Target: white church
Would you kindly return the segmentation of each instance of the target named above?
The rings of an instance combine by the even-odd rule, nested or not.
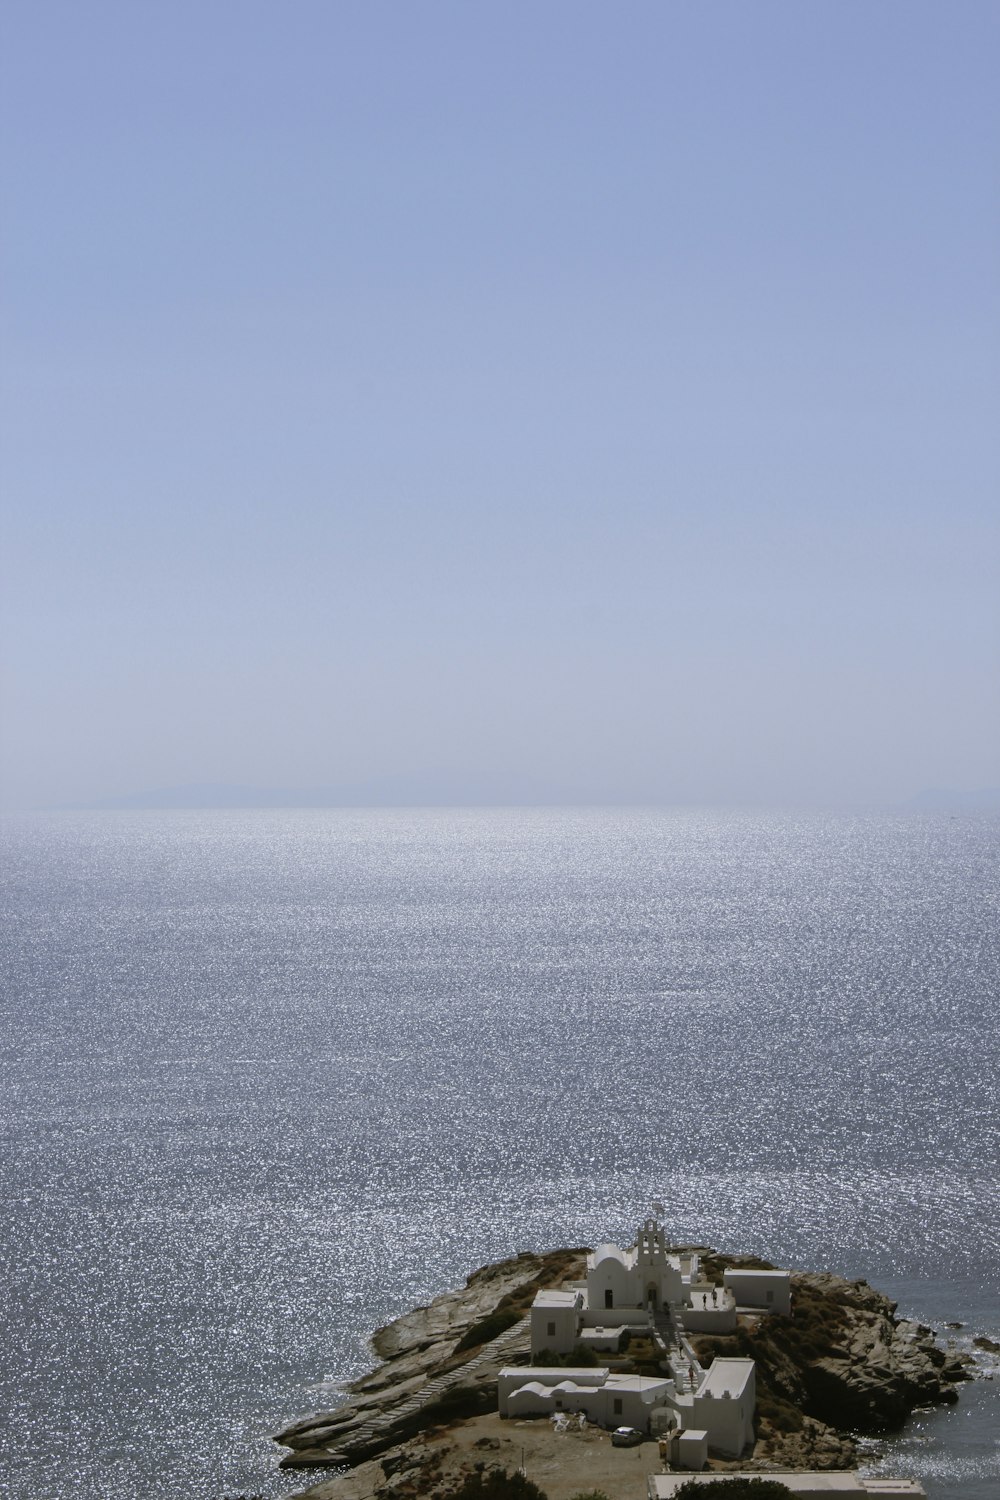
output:
[[[578,1415],[606,1427],[631,1426],[642,1432],[671,1439],[678,1463],[687,1469],[702,1469],[708,1455],[737,1458],[754,1442],[755,1370],[753,1359],[716,1358],[707,1371],[701,1367],[686,1336],[689,1331],[726,1333],[736,1327],[737,1312],[790,1313],[790,1271],[728,1270],[721,1285],[707,1281],[696,1252],[670,1253],[661,1223],[650,1216],[639,1226],[634,1245],[626,1250],[607,1242],[588,1255],[586,1280],[561,1289],[539,1291],[531,1308],[532,1366],[501,1370],[498,1380],[499,1412],[504,1417]],[[611,1367],[634,1337],[651,1341],[661,1373],[658,1377],[621,1373]],[[576,1368],[543,1364],[546,1353],[565,1358],[581,1348],[606,1358],[607,1363]]]

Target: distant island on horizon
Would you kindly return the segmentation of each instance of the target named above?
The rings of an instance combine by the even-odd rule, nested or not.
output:
[[[463,781],[450,775],[433,773],[424,778],[387,777],[360,784],[293,789],[226,783],[197,783],[149,790],[87,802],[62,803],[44,811],[203,810],[411,807],[598,806],[772,806],[768,802],[713,802],[687,798],[672,800],[643,798],[625,800],[580,791],[573,796],[550,786],[511,782],[491,787],[481,781]],[[925,812],[1000,812],[1000,786],[974,789],[928,788],[897,802],[870,805],[872,810]]]

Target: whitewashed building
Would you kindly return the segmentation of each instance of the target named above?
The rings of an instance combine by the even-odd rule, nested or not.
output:
[[[707,1433],[707,1446],[711,1453],[737,1459],[754,1440],[754,1419],[756,1407],[756,1375],[754,1359],[716,1358],[693,1393],[675,1395],[670,1403],[678,1418],[678,1424],[682,1430],[698,1430]]]
[[[592,1314],[624,1310],[641,1310],[651,1314],[683,1301],[684,1273],[681,1256],[668,1254],[663,1228],[654,1218],[648,1218],[638,1229],[635,1246],[624,1250],[612,1243],[601,1244],[587,1259],[587,1311]],[[688,1261],[688,1282],[690,1278],[691,1257]]]
[[[559,1355],[571,1353],[579,1341],[584,1299],[582,1290],[540,1290],[534,1300],[530,1315],[532,1356],[546,1351]]]
[[[790,1310],[790,1272],[726,1272],[722,1286],[706,1279],[697,1252],[671,1252],[658,1219],[644,1219],[630,1248],[603,1242],[587,1259],[585,1281],[537,1293],[530,1314],[532,1358],[552,1363],[503,1369],[498,1384],[500,1415],[512,1417],[581,1413],[603,1426],[631,1425],[646,1433],[683,1435],[683,1457],[697,1469],[705,1452],[736,1458],[753,1442],[756,1397],[754,1361],[745,1359],[716,1359],[708,1371],[702,1369],[685,1335],[689,1331],[725,1333],[735,1328],[739,1306],[785,1314]],[[659,1349],[660,1377],[625,1374],[610,1368],[615,1356],[622,1352],[631,1335],[645,1336]],[[568,1363],[582,1349],[602,1356],[598,1368]]]
[[[672,1319],[677,1328],[692,1332],[727,1333],[735,1328],[738,1308],[787,1315],[790,1311],[790,1271],[726,1271],[722,1286],[706,1279],[697,1252],[669,1252],[661,1223],[649,1217],[639,1227],[634,1245],[624,1249],[613,1243],[604,1243],[588,1256],[585,1281],[560,1289],[539,1291],[531,1310],[531,1345],[533,1358],[549,1353],[564,1356],[580,1346],[611,1355],[622,1347],[626,1333],[647,1333],[659,1323]]]
[[[703,1440],[709,1452],[726,1457],[737,1457],[754,1441],[755,1369],[753,1360],[716,1359],[692,1393],[679,1392],[674,1378],[615,1373],[607,1368],[505,1367],[498,1376],[498,1406],[501,1417],[511,1418],[584,1413],[588,1420],[604,1427],[631,1426],[642,1432],[658,1434],[672,1430],[690,1431],[692,1439]]]
[[[611,1373],[607,1368],[583,1369],[528,1367],[502,1369],[498,1378],[498,1404],[501,1417],[546,1416],[583,1413],[589,1422],[605,1427],[630,1426],[649,1433],[651,1412],[666,1402],[672,1389],[670,1379]]]
[[[787,1316],[791,1310],[790,1271],[780,1270],[733,1269],[724,1271],[724,1287],[734,1298],[738,1308],[764,1312]]]

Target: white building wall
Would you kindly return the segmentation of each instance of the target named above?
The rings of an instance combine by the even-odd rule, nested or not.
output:
[[[723,1333],[733,1331],[737,1322],[735,1297],[726,1289],[713,1300],[711,1295],[698,1291],[691,1294],[691,1301],[681,1309],[681,1319],[684,1329],[690,1331]]]
[[[625,1334],[625,1326],[605,1327],[599,1326],[592,1328],[582,1327],[578,1336],[578,1343],[584,1348],[597,1354],[606,1354],[619,1355]]]
[[[700,1471],[704,1469],[707,1461],[708,1435],[704,1430],[693,1429],[681,1432],[676,1439],[678,1467],[691,1471]]]
[[[667,1380],[633,1377],[610,1377],[607,1369],[592,1370],[524,1367],[504,1369],[498,1378],[498,1406],[501,1417],[547,1416],[557,1412],[573,1414],[583,1411],[590,1422],[610,1428],[627,1425],[648,1433],[651,1412],[667,1398],[672,1386]]]
[[[543,1304],[531,1308],[531,1348],[533,1357],[547,1349],[556,1354],[570,1354],[578,1341],[580,1314],[575,1306],[547,1306]]]
[[[663,1309],[672,1303],[676,1304],[682,1302],[685,1292],[680,1268],[668,1262],[662,1265],[647,1267],[637,1272],[639,1283],[639,1295],[642,1305],[652,1304],[658,1309]],[[650,1295],[655,1291],[655,1296]]]
[[[602,1419],[604,1391],[597,1389],[560,1390],[554,1387],[536,1389],[533,1385],[515,1390],[507,1399],[506,1410],[500,1414],[511,1417],[549,1416],[557,1412],[573,1415],[582,1411],[590,1422],[600,1426]]]
[[[714,1453],[728,1457],[739,1457],[751,1439],[753,1409],[741,1398],[714,1397],[707,1395],[694,1397],[692,1423],[707,1433],[708,1449]]]
[[[553,1408],[551,1390],[528,1384],[512,1392],[500,1403],[499,1410],[500,1417],[511,1418],[541,1416],[548,1415]]]
[[[607,1388],[601,1392],[604,1401],[601,1421],[604,1428],[613,1429],[619,1426],[631,1426],[643,1432],[649,1432],[650,1405],[646,1403],[640,1393],[632,1391],[624,1391]]]
[[[732,1332],[737,1326],[736,1307],[729,1308],[684,1309],[681,1320],[683,1328],[689,1332],[696,1332],[721,1334]]]
[[[608,1310],[601,1308],[593,1310],[586,1308],[580,1315],[581,1326],[590,1328],[605,1327],[610,1329],[626,1326],[636,1329],[648,1330],[650,1326],[650,1316],[645,1308],[623,1306]]]
[[[506,1416],[509,1398],[518,1389],[531,1384],[537,1384],[549,1389],[567,1380],[580,1387],[596,1389],[603,1386],[609,1375],[609,1370],[605,1367],[583,1369],[552,1367],[529,1367],[506,1367],[498,1374],[498,1408],[501,1416]]]
[[[753,1424],[756,1402],[756,1373],[754,1360],[741,1358],[716,1358],[694,1396],[690,1420],[684,1422],[685,1428],[702,1428],[707,1432],[710,1451],[726,1457],[739,1457],[747,1445],[753,1441]]]
[[[745,1269],[729,1269],[724,1272],[724,1286],[734,1294],[738,1306],[752,1308],[787,1316],[791,1310],[791,1273],[787,1271],[765,1271]]]
[[[608,1254],[596,1261],[587,1276],[587,1309],[592,1313],[621,1308],[635,1308],[641,1305],[635,1272],[629,1268],[615,1255]]]

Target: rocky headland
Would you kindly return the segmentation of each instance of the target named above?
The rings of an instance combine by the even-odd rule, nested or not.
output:
[[[526,1253],[473,1272],[462,1290],[446,1293],[376,1332],[372,1342],[381,1363],[350,1386],[341,1406],[305,1417],[275,1435],[288,1452],[282,1468],[336,1470],[329,1478],[303,1492],[314,1500],[347,1500],[375,1495],[447,1496],[466,1472],[537,1435],[549,1439],[548,1422],[502,1423],[497,1416],[497,1373],[505,1365],[530,1363],[528,1312],[537,1290],[576,1281],[584,1274],[585,1249],[562,1249],[542,1254]],[[930,1328],[897,1317],[895,1304],[864,1281],[848,1281],[830,1273],[794,1273],[791,1316],[742,1315],[731,1335],[690,1335],[698,1358],[707,1366],[716,1355],[750,1357],[757,1361],[757,1439],[753,1454],[738,1465],[713,1461],[714,1468],[756,1467],[762,1470],[851,1467],[856,1461],[858,1436],[898,1428],[914,1408],[957,1400],[957,1384],[971,1376],[968,1358],[940,1348]],[[724,1256],[699,1246],[707,1274],[719,1280],[727,1267],[768,1267],[752,1257]],[[607,1435],[595,1432],[578,1453],[586,1489]],[[628,1460],[656,1467],[640,1450],[630,1450]],[[606,1457],[621,1466],[627,1454],[609,1447]],[[562,1486],[546,1484],[554,1500]],[[648,1374],[640,1360],[630,1367]]]

